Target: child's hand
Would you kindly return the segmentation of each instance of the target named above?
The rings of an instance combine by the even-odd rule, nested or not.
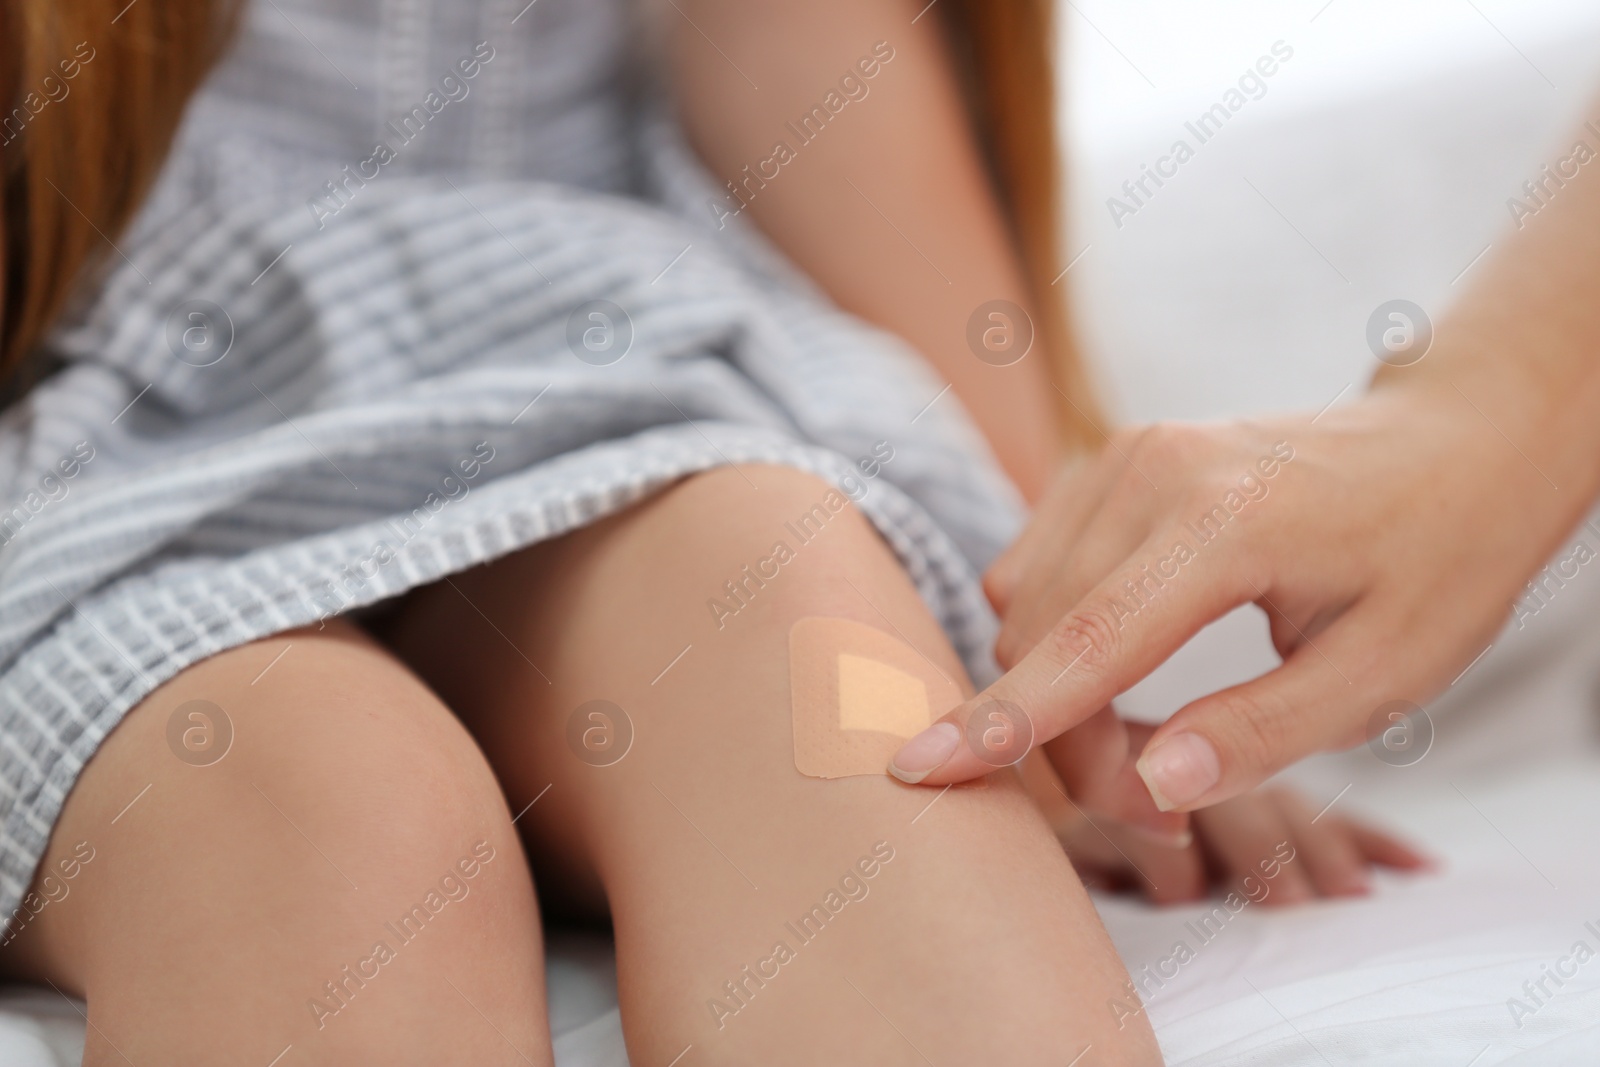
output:
[[[1279,786],[1256,790],[1193,813],[1194,841],[1180,849],[1155,841],[1136,828],[1090,819],[1066,797],[1048,767],[1024,767],[1024,776],[1085,883],[1106,888],[1137,890],[1154,903],[1173,903],[1203,899],[1213,887],[1225,892],[1237,890],[1259,904],[1286,905],[1321,897],[1358,896],[1369,891],[1369,868],[1381,866],[1402,870],[1426,869],[1432,862],[1391,834],[1330,810],[1319,815],[1298,792]]]

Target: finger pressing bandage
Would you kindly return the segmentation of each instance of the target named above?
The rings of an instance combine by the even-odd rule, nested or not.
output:
[[[809,616],[794,623],[789,636],[792,715],[796,767],[802,774],[822,778],[884,774],[888,761],[901,745],[962,701],[959,686],[916,650],[888,634],[855,621]]]

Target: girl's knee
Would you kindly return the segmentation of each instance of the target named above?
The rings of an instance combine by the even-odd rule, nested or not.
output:
[[[732,467],[714,470],[686,481],[644,511],[637,521],[651,532],[637,542],[641,580],[659,583],[665,599],[681,609],[688,627],[730,644],[755,631],[787,632],[796,620],[811,614],[847,618],[909,639],[939,661],[941,670],[960,672],[959,665],[899,561],[871,521],[839,486],[802,471],[784,467]],[[658,565],[668,557],[674,561],[670,569]]]
[[[471,739],[435,696],[371,643],[342,628],[333,634],[297,633],[226,652],[177,676],[135,708],[102,747],[70,795],[41,871],[89,850],[74,896],[40,914],[40,937],[70,933],[71,957],[90,969],[97,958],[126,959],[168,939],[180,943],[211,934],[248,940],[274,929],[284,949],[315,950],[343,942],[367,950],[384,922],[411,913],[415,901],[452,905],[469,894],[501,896],[532,914],[532,891],[511,821],[493,775]],[[463,927],[497,909],[452,907]]]
[[[445,707],[390,657],[347,626],[325,633],[301,632],[223,653],[165,684],[130,714],[81,778],[46,862],[81,838],[95,849],[74,893],[42,914],[36,974],[88,997],[93,1028],[88,1062],[121,1062],[94,1040],[98,1034],[138,1062],[218,1062],[258,1048],[263,1062],[292,1043],[301,1062],[434,1062],[502,1056],[510,1038],[531,1062],[547,1062],[539,925],[530,877],[509,813],[483,756]]]

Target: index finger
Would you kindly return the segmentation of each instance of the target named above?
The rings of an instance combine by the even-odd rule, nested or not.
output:
[[[906,743],[889,763],[890,774],[911,784],[943,785],[972,779],[1017,762],[1032,748],[1081,723],[1159,665],[1205,625],[1257,595],[1224,545],[1197,559],[1176,532],[1155,535],[1076,604],[1019,663],[997,681]],[[1170,546],[1183,542],[1188,562],[1175,562]]]

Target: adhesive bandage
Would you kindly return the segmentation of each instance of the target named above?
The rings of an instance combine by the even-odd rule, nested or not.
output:
[[[810,617],[796,621],[789,634],[791,703],[796,768],[804,775],[822,778],[884,774],[889,759],[902,744],[962,701],[958,684],[917,651],[891,635],[861,623],[838,618]]]

